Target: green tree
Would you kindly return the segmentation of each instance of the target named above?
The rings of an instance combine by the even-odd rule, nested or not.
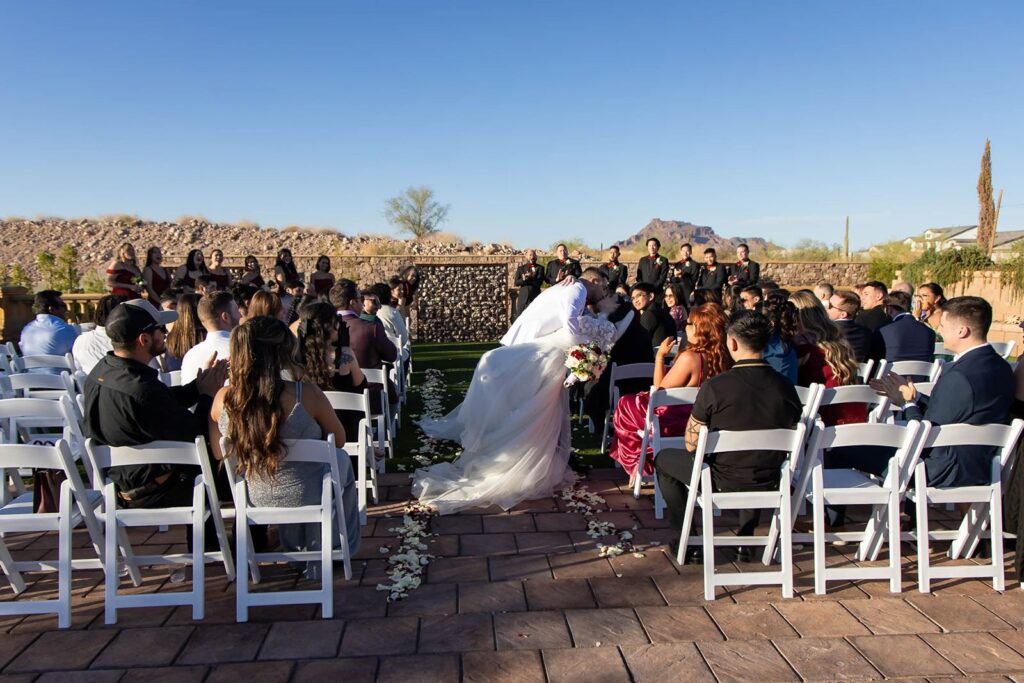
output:
[[[411,234],[417,239],[438,231],[440,224],[444,222],[450,209],[450,205],[442,205],[435,200],[433,190],[425,186],[408,188],[403,194],[386,200],[384,215],[387,220],[401,230]]]
[[[991,156],[990,141],[986,139],[984,152],[981,161],[981,168],[978,181],[977,189],[979,200],[979,222],[977,232],[977,244],[986,257],[990,257],[993,249],[996,226],[996,211],[993,199],[993,190],[991,168]]]
[[[37,264],[42,276],[44,285],[48,288],[55,289],[69,293],[82,291],[82,276],[79,266],[79,255],[77,249],[72,245],[65,245],[56,256],[45,250],[37,254]]]
[[[31,293],[32,289],[32,283],[30,278],[21,265],[16,263],[12,266],[4,265],[0,273],[0,285],[5,286],[15,286],[26,287]]]

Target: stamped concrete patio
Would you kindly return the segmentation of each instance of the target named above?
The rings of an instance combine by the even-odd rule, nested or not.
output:
[[[100,572],[76,571],[74,628],[58,632],[55,617],[10,617],[0,622],[1,681],[347,681],[568,681],[956,679],[1024,680],[1024,594],[1013,581],[1002,595],[978,579],[940,583],[932,595],[918,594],[909,560],[904,594],[891,595],[882,581],[834,586],[826,597],[812,594],[809,548],[797,552],[798,596],[785,601],[777,588],[752,587],[720,592],[717,600],[705,603],[700,566],[677,567],[664,553],[671,534],[653,514],[649,495],[637,502],[628,494],[621,471],[591,471],[586,487],[608,500],[600,518],[623,528],[637,527],[634,540],[644,548],[643,555],[601,559],[580,515],[563,511],[560,499],[537,500],[512,510],[434,518],[427,583],[405,600],[389,604],[375,587],[386,575],[386,554],[396,545],[393,531],[409,493],[407,474],[385,474],[381,505],[373,507],[352,581],[335,581],[335,619],[324,621],[313,607],[255,608],[250,623],[235,624],[234,591],[216,565],[210,565],[205,620],[193,623],[188,607],[123,610],[115,627],[103,625],[103,586]],[[142,531],[133,540],[155,552],[183,542],[181,532]],[[54,536],[31,536],[16,540],[22,556],[44,557],[53,553]],[[152,569],[142,590],[176,590],[165,569]],[[295,584],[297,575],[283,567],[265,578],[267,589]],[[52,595],[53,577],[45,575],[34,583],[26,597]],[[830,561],[848,561],[837,549]],[[756,571],[760,565],[741,565],[744,571]],[[78,547],[88,542],[78,533]]]

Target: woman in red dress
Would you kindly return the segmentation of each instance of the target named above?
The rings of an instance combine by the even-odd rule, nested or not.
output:
[[[175,273],[174,278],[175,285],[183,290],[183,293],[191,293],[195,291],[195,282],[198,277],[209,274],[202,251],[198,249],[194,249],[189,251],[186,259],[186,263],[178,267]]]
[[[704,380],[719,374],[729,368],[732,362],[726,346],[726,318],[721,307],[716,304],[702,304],[691,309],[686,327],[687,348],[679,354],[669,370],[665,372],[665,358],[677,340],[669,338],[662,343],[656,354],[653,384],[658,389],[700,386]],[[644,429],[650,398],[649,391],[621,397],[615,409],[613,424],[615,428],[609,455],[620,463],[631,479],[636,475],[642,439],[639,432]],[[692,408],[689,404],[657,408],[661,436],[682,436]],[[645,458],[644,476],[654,473],[653,458]]]
[[[158,302],[162,294],[169,288],[171,281],[171,273],[162,266],[163,260],[162,253],[159,247],[154,246],[147,249],[146,260],[142,273],[148,298],[152,302]]]
[[[142,273],[137,264],[134,247],[129,243],[124,243],[119,247],[116,258],[111,261],[106,270],[108,286],[112,295],[122,296],[131,299],[141,298],[144,287],[139,282],[142,277]]]
[[[326,297],[328,292],[335,282],[335,277],[331,272],[331,263],[329,257],[325,255],[320,255],[317,260],[315,269],[310,278],[310,294],[316,297]]]
[[[221,291],[226,291],[230,289],[232,280],[230,271],[223,266],[224,256],[223,251],[219,249],[214,249],[211,253],[211,266],[209,270],[209,275],[217,285],[217,289]]]
[[[820,302],[812,305],[808,300],[803,307],[798,307],[798,320],[801,328],[803,341],[796,343],[795,348],[798,360],[798,385],[807,387],[812,383],[819,383],[828,388],[858,384],[858,365],[853,351],[842,332],[829,317]],[[861,402],[823,406],[819,410],[819,414],[826,426],[832,426],[867,422],[867,405]]]
[[[266,283],[262,276],[259,261],[254,255],[247,255],[244,261],[245,269],[240,279],[240,283],[254,286],[261,289],[265,287]]]

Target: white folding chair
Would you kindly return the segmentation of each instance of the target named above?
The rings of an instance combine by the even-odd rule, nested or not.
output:
[[[362,394],[346,392],[328,391],[324,392],[335,411],[355,412],[364,416],[359,420],[358,433],[353,435],[346,434],[347,441],[343,447],[346,452],[356,457],[357,461],[355,468],[358,489],[360,518],[361,524],[365,525],[367,517],[367,488],[371,491],[374,503],[378,503],[378,487],[377,470],[374,453],[371,424],[372,418],[370,408],[369,390],[365,388]],[[369,469],[369,478],[366,476]]]
[[[1015,339],[1003,342],[989,342],[990,346],[1004,359],[1008,359],[1014,350],[1015,344]]]
[[[175,371],[165,372],[159,372],[159,378],[162,383],[169,387],[180,386],[182,385],[182,378],[180,369]]]
[[[821,403],[824,387],[818,383],[812,383],[808,387],[794,386],[795,389],[803,407],[801,417],[807,427],[808,433],[818,412]]]
[[[784,597],[793,597],[793,571],[791,530],[790,483],[802,453],[807,426],[800,421],[793,429],[779,429],[709,432],[706,426],[702,426],[698,441],[677,561],[682,564],[689,544],[703,543],[705,600],[714,600],[716,586],[745,585],[780,585]],[[781,533],[781,565],[779,571],[715,573],[714,550],[717,546],[768,545],[770,536],[714,535],[714,511],[726,509],[771,509],[778,516]],[[716,492],[713,487],[711,469],[705,462],[707,455],[751,450],[777,451],[785,454],[777,488],[767,491],[742,491]],[[689,536],[689,527],[697,503],[702,509],[702,533],[700,537]],[[699,474],[699,492],[696,484]]]
[[[320,463],[326,467],[323,475],[320,504],[294,507],[257,507],[249,504],[248,491],[244,477],[234,477],[236,556],[238,579],[236,583],[236,621],[247,622],[249,608],[256,606],[302,604],[320,604],[322,618],[328,619],[333,617],[333,560],[343,561],[345,580],[351,579],[351,567],[348,546],[348,533],[342,503],[342,493],[338,463],[344,452],[336,450],[333,433],[325,440],[288,440],[284,442],[286,455],[282,462]],[[319,590],[259,592],[250,592],[244,563],[257,564],[261,561],[321,561],[321,586]],[[254,553],[249,535],[249,524],[293,524],[298,523],[321,523],[321,549],[314,551]],[[337,517],[339,530],[335,533],[332,522],[332,511]],[[340,537],[340,548],[333,550],[333,540]],[[232,444],[228,442],[224,445],[230,450]]]
[[[77,369],[72,355],[70,352],[64,355],[55,355],[43,354],[17,357],[13,359],[11,363],[13,371],[17,373],[38,369],[54,369],[65,370],[69,373],[73,372]]]
[[[109,447],[87,439],[86,450],[94,478],[103,482],[105,534],[105,623],[116,623],[118,609],[136,607],[159,607],[177,605],[191,605],[193,620],[202,620],[204,613],[205,562],[222,561],[229,582],[235,580],[235,568],[204,440],[200,435],[194,442],[155,441],[135,446]],[[129,544],[125,560],[130,569],[134,567],[169,564],[191,564],[193,569],[192,590],[185,592],[122,594],[118,592],[119,577],[116,568],[116,541],[119,531],[127,527],[156,526],[162,525],[191,525],[192,553],[176,554],[136,555]],[[192,505],[164,508],[117,508],[118,494],[106,471],[110,468],[137,465],[197,466],[201,473],[193,481]],[[212,516],[221,551],[205,552],[205,519]]]
[[[907,489],[907,498],[916,504],[917,524],[914,535],[918,549],[918,580],[920,593],[929,593],[932,580],[942,578],[984,577],[991,578],[994,590],[1001,591],[1005,589],[1002,513],[1002,471],[1012,468],[1017,443],[1024,428],[1024,421],[1017,419],[1009,425],[998,424],[980,425],[956,424],[939,426],[925,422],[921,441],[924,448],[967,446],[987,446],[997,449],[992,458],[990,483],[981,485],[938,488],[928,486],[925,460],[918,461],[913,474],[913,486]],[[965,546],[973,546],[983,537],[991,538],[991,561],[987,564],[972,564],[931,566],[928,543],[933,540],[952,540],[957,546],[950,555],[960,556]],[[958,530],[929,530],[928,508],[930,504],[953,504],[958,503],[971,504]]]
[[[809,494],[813,509],[814,570],[815,592],[823,595],[826,591],[828,581],[859,579],[889,579],[891,592],[900,592],[901,584],[899,515],[902,493],[905,489],[909,471],[916,463],[920,450],[920,422],[913,421],[905,425],[866,423],[825,427],[819,421],[814,431],[809,467],[811,486]],[[895,448],[884,480],[853,469],[824,469],[824,450],[859,446],[877,446]],[[826,541],[842,540],[859,542],[858,560],[875,559],[886,531],[889,545],[889,563],[883,567],[827,567],[825,561]],[[825,505],[871,505],[872,512],[863,531],[825,532]]]
[[[377,425],[374,442],[374,446],[386,448],[389,457],[395,457],[395,449],[396,429],[392,412],[386,371],[382,369],[361,369],[368,383],[381,385],[382,389],[380,393],[380,416],[384,419],[375,421]],[[383,461],[377,465],[380,469],[383,465]]]
[[[945,348],[943,342],[937,341],[934,347],[934,356],[936,360],[940,359],[945,360],[952,358],[954,354]]]
[[[857,376],[860,383],[865,384],[869,381],[868,380],[873,378],[872,371],[875,365],[875,361],[872,358],[867,361],[862,363],[858,363],[858,372]]]
[[[58,375],[23,372],[15,374],[5,378],[5,384],[10,387],[12,393],[11,397],[57,399],[64,395],[73,396],[77,393],[69,372],[63,372]]]
[[[876,374],[876,378],[882,378],[891,372],[903,376],[912,376],[927,377],[929,382],[936,382],[941,374],[941,371],[945,361],[938,359],[930,363],[922,361],[898,361],[894,362],[884,361],[880,362]]]
[[[889,399],[879,394],[869,386],[863,385],[848,385],[831,388],[821,388],[818,409],[819,415],[821,407],[844,404],[857,403],[865,403],[868,408],[868,423],[884,422],[888,415]]]
[[[68,444],[73,456],[77,459],[84,453],[84,438],[79,420],[70,398],[65,395],[58,400],[35,398],[13,398],[0,400],[0,429],[4,436],[3,442],[13,444],[53,444],[63,438]],[[31,475],[30,469],[22,472],[13,471],[7,473],[15,492],[20,495],[26,491],[20,478]],[[0,490],[0,501],[6,500],[7,489],[4,485]]]
[[[614,411],[621,396],[618,386],[618,382],[631,379],[645,379],[653,382],[655,365],[651,363],[638,363],[622,365],[612,362],[609,370],[610,374],[609,389],[609,405],[606,411],[602,434],[601,453],[605,455],[609,439],[609,433],[614,417]]]
[[[657,519],[663,518],[665,504],[656,475],[642,476],[647,456],[647,447],[651,446],[653,458],[662,448],[662,440],[660,423],[656,410],[661,407],[666,406],[693,404],[699,391],[699,387],[686,387],[660,390],[656,390],[652,385],[650,393],[650,399],[642,433],[640,453],[633,489],[634,498],[639,498],[642,484],[648,481],[652,481],[655,488],[654,512]]]

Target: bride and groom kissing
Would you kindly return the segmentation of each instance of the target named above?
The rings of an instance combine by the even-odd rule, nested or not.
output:
[[[597,268],[587,268],[578,279],[570,277],[542,292],[517,319],[496,348],[482,355],[462,403],[444,418],[419,423],[426,436],[460,442],[463,451],[452,463],[441,462],[414,472],[412,493],[442,514],[495,505],[507,510],[524,501],[549,496],[576,479],[568,463],[571,446],[571,428],[568,390],[564,388],[566,352],[574,345],[595,342],[609,348],[631,324],[634,313],[630,310],[625,316],[615,315],[622,302],[608,291],[608,278]]]

